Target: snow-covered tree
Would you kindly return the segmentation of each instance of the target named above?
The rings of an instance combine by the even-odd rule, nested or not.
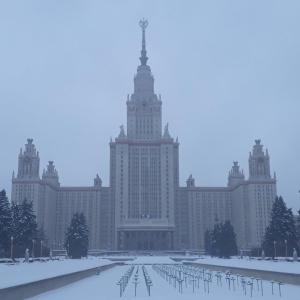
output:
[[[205,232],[204,242],[205,244],[205,252],[206,254],[210,254],[211,247],[212,241],[212,235],[211,237],[212,232],[211,231],[207,229]]]
[[[220,256],[220,243],[221,237],[220,239],[221,233],[221,227],[219,223],[218,223],[214,225],[214,228],[211,234],[211,240],[210,255],[213,256]]]
[[[276,198],[273,204],[271,215],[271,220],[269,226],[267,227],[262,246],[265,251],[266,255],[275,257],[275,251],[277,256],[285,256],[286,249],[288,249],[288,255],[291,256],[293,248],[296,248],[297,244],[297,231],[294,217],[291,209],[288,209],[282,197],[276,197]],[[284,242],[287,241],[287,244]]]
[[[300,241],[300,210],[296,211],[298,212],[298,215],[296,219],[296,223],[297,237],[297,241],[299,245]]]
[[[38,227],[36,219],[36,215],[34,214],[32,202],[28,202],[25,198],[21,204],[13,203],[12,208],[12,212],[14,227],[13,234],[14,240],[14,244],[17,245],[28,248],[31,246],[33,239],[36,239],[37,235],[37,229]]]
[[[221,234],[220,239],[221,237],[220,246],[220,255],[225,258],[230,258],[230,256],[235,255],[236,255],[238,251],[237,247],[236,238],[236,234],[235,234],[233,225],[231,224],[229,220],[227,220],[221,227]]]
[[[70,225],[67,230],[65,244],[68,251],[68,255],[73,259],[82,257],[87,256],[89,240],[89,230],[87,225],[87,221],[83,213],[78,213],[78,212],[73,215]]]
[[[48,238],[45,231],[43,226],[41,227],[39,227],[37,231],[36,240],[36,241],[38,244],[42,241],[44,245],[48,245]]]
[[[211,239],[210,254],[213,256],[223,257],[226,258],[230,258],[231,255],[233,255],[237,254],[238,248],[237,250],[236,235],[234,229],[229,220],[226,220],[224,224],[223,223],[219,224],[218,223],[214,225],[214,228],[211,234],[210,233]]]
[[[10,247],[10,243],[12,234],[12,215],[9,202],[4,189],[0,193],[0,253],[3,255],[7,254],[8,251]]]

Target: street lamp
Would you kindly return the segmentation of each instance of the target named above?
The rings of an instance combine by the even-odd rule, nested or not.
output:
[[[251,244],[249,242],[249,246],[250,254],[249,260],[251,260],[252,252]]]
[[[35,241],[33,238],[32,243],[32,257],[34,257],[34,245]]]
[[[42,256],[42,247],[43,241],[41,241],[41,252],[40,250],[41,254],[41,258]]]
[[[274,241],[274,260],[276,257],[276,241]]]
[[[13,257],[13,237],[11,237],[11,260]]]
[[[287,259],[287,240],[285,240],[285,244],[286,256],[286,261]]]

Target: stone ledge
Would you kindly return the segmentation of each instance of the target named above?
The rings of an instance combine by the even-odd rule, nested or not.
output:
[[[119,265],[125,264],[119,262],[103,266],[95,267],[89,269],[71,273],[49,278],[36,281],[28,283],[10,287],[0,289],[0,300],[21,300],[29,298],[37,295],[43,293],[62,287],[80,280],[91,276],[96,275],[104,271]]]
[[[270,271],[266,270],[252,269],[243,268],[230,266],[215,265],[199,263],[191,262],[182,262],[187,265],[198,266],[202,268],[209,269],[217,271],[221,271],[223,272],[228,271],[232,274],[238,274],[243,275],[249,277],[257,277],[261,278],[265,280],[273,280],[278,282],[282,282],[288,284],[300,285],[300,274],[291,273],[283,272]]]

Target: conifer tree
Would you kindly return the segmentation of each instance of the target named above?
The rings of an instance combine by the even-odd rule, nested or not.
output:
[[[32,202],[28,202],[25,198],[21,204],[13,203],[12,208],[12,212],[14,227],[13,234],[14,240],[14,244],[18,245],[22,247],[29,248],[31,244],[33,239],[36,239],[38,226],[37,224],[36,217],[33,210],[33,206]]]
[[[212,235],[211,237],[212,232],[211,231],[207,229],[205,232],[205,252],[206,254],[210,254],[211,247],[212,241],[211,243],[212,239]]]
[[[297,237],[297,242],[299,245],[300,241],[300,210],[296,211],[298,212],[298,215],[296,219],[296,223]]]
[[[10,247],[10,242],[12,234],[13,223],[12,222],[12,215],[9,202],[4,189],[0,193],[0,253],[3,255],[7,254]]]
[[[229,220],[226,220],[224,224],[222,223],[220,224],[218,223],[214,225],[214,228],[211,234],[211,241],[210,254],[213,256],[223,257],[226,258],[230,258],[231,255],[236,255],[238,250],[237,247],[236,239],[236,235],[234,231],[234,227],[231,224]]]
[[[218,222],[217,224],[214,225],[214,228],[211,234],[211,240],[210,255],[214,257],[215,256],[220,256],[220,249],[221,233],[221,229],[222,223],[220,227],[219,223]]]
[[[38,244],[42,241],[44,245],[48,245],[48,238],[45,231],[43,226],[37,229],[36,240],[36,241]]]
[[[87,256],[88,251],[89,237],[89,232],[87,224],[87,221],[83,213],[78,213],[78,212],[73,215],[70,225],[67,230],[65,244],[68,251],[68,255],[73,259],[82,257]]]
[[[285,256],[285,241],[287,241],[288,255],[291,256],[293,248],[296,248],[297,242],[297,231],[295,222],[292,210],[287,208],[286,204],[281,196],[279,197],[277,196],[273,204],[271,215],[271,220],[269,226],[267,227],[262,246],[267,256],[272,256],[273,258],[276,256]]]
[[[226,220],[224,224],[224,225],[221,226],[221,232],[220,239],[221,237],[220,246],[220,253],[222,257],[226,258],[230,258],[231,255],[236,255],[238,251],[237,246],[236,239],[236,235],[234,231],[234,227],[232,225],[229,220]]]

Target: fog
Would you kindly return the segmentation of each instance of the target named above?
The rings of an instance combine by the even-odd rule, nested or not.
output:
[[[180,181],[182,187],[190,174],[195,178],[197,186],[226,186],[228,173],[234,161],[238,161],[248,179],[248,157],[256,139],[261,139],[265,149],[269,150],[271,161],[271,173],[276,172],[278,193],[295,212],[300,208],[299,196],[300,144],[299,140],[300,52],[300,33],[300,1],[259,0],[179,1],[55,1],[2,1],[0,5],[0,56],[1,148],[0,189],[6,189],[10,198],[12,171],[17,172],[17,160],[20,149],[26,142],[27,138],[33,138],[41,159],[41,174],[49,160],[53,160],[63,186],[91,186],[97,172],[101,178],[104,186],[108,186],[109,172],[109,139],[118,136],[120,124],[126,125],[126,106],[127,94],[133,93],[133,77],[139,64],[141,45],[141,30],[138,24],[140,19],[144,17],[150,22],[146,32],[148,63],[155,77],[155,92],[161,95],[163,103],[163,124],[169,123],[169,133],[180,141]]]

